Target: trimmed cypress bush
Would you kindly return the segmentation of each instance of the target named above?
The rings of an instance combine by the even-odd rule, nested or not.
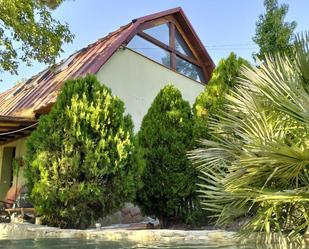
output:
[[[174,222],[190,222],[199,209],[195,191],[196,189],[197,175],[196,171],[186,157],[187,150],[191,148],[193,141],[192,142],[193,127],[191,110],[188,102],[183,100],[180,91],[170,84],[162,89],[154,100],[146,115],[144,116],[138,136],[139,145],[144,149],[145,168],[142,176],[143,188],[138,192],[137,201],[143,212],[148,215],[154,215],[160,219],[161,226],[165,227]]]
[[[25,174],[27,178],[32,200],[36,209],[46,224],[68,228],[86,228],[95,220],[111,213],[120,208],[125,201],[132,200],[135,196],[136,190],[140,185],[140,175],[143,165],[139,157],[138,150],[133,137],[133,124],[130,116],[125,114],[124,104],[119,98],[112,95],[110,89],[100,84],[94,76],[66,81],[55,103],[49,114],[41,117],[37,128],[27,141],[26,162]]]
[[[218,111],[223,106],[225,99],[225,95],[237,85],[237,79],[240,75],[240,70],[242,66],[246,66],[250,67],[250,63],[241,57],[237,57],[233,52],[225,59],[221,59],[218,64],[215,70],[213,71],[211,79],[205,87],[205,90],[197,97],[194,105],[193,106],[193,111],[195,123],[195,127],[194,131],[196,139],[203,138],[209,138],[208,129],[208,123],[209,117],[213,118]]]

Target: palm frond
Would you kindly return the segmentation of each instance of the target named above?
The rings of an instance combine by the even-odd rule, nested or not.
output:
[[[205,209],[212,212],[217,224],[227,224],[238,217],[248,215],[252,216],[250,220],[243,228],[241,234],[248,235],[248,232],[258,232],[260,237],[268,240],[274,232],[279,240],[284,234],[291,240],[297,240],[309,230],[309,85],[309,33],[303,33],[296,38],[295,55],[292,59],[282,55],[266,56],[266,63],[262,64],[255,68],[243,67],[238,86],[225,97],[225,104],[221,111],[214,117],[209,119],[209,129],[212,139],[200,141],[200,148],[189,152],[189,157],[200,171],[199,193],[202,205]]]

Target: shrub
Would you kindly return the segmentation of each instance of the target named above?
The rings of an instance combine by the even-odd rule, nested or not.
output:
[[[93,75],[78,79],[66,81],[50,113],[40,118],[38,127],[27,140],[27,149],[25,158],[26,164],[25,173],[32,199],[36,209],[43,219],[45,223],[66,228],[84,228],[88,226],[96,219],[111,213],[121,207],[124,202],[134,198],[135,192],[140,183],[139,179],[142,165],[138,155],[138,150],[133,138],[133,124],[129,115],[124,115],[124,104],[118,97],[112,96],[111,91],[106,87],[101,85]]]
[[[184,220],[194,218],[195,213],[198,209],[198,202],[196,201],[195,184],[197,180],[197,173],[188,160],[186,156],[187,150],[191,148],[192,144],[192,130],[193,126],[192,121],[192,116],[189,103],[183,100],[180,91],[170,84],[162,89],[154,100],[146,115],[144,116],[140,130],[138,134],[138,139],[140,146],[144,149],[145,169],[142,178],[144,186],[139,192],[137,201],[143,212],[148,215],[154,215],[159,218],[162,226],[165,227],[169,225],[171,221],[176,219],[175,223]]]
[[[230,90],[234,88],[237,83],[237,79],[240,75],[240,68],[244,65],[249,66],[249,62],[242,58],[237,56],[233,53],[231,53],[228,58],[220,60],[215,70],[213,71],[211,79],[205,87],[205,90],[197,97],[194,105],[193,106],[193,111],[195,123],[194,133],[196,138],[198,139],[202,137],[207,139],[209,136],[207,126],[209,118],[214,116],[218,110],[222,107],[225,98],[224,97]]]
[[[227,224],[239,216],[250,215],[250,221],[243,226],[241,232],[246,237],[252,233],[257,232],[262,242],[268,242],[276,236],[270,237],[275,233],[282,243],[282,237],[288,236],[289,241],[300,239],[309,230],[309,189],[309,173],[308,169],[309,155],[309,50],[309,35],[297,42],[294,59],[288,56],[278,55],[270,57],[266,56],[266,61],[257,68],[243,68],[243,77],[236,88],[227,98],[224,110],[218,114],[219,122],[210,122],[210,131],[217,141],[203,140],[204,146],[195,150],[192,154],[200,168],[205,183],[201,186],[201,193],[204,199],[202,203],[203,207],[215,213],[219,224]]]

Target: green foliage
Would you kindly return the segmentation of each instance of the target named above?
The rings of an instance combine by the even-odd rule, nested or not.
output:
[[[260,64],[258,68],[243,68],[243,75],[236,88],[227,97],[226,102],[218,116],[218,122],[210,122],[209,130],[215,141],[207,140],[203,141],[204,146],[192,152],[191,157],[199,167],[204,183],[200,185],[200,192],[203,197],[202,205],[206,209],[214,212],[218,224],[227,224],[238,217],[246,215],[250,217],[250,221],[242,227],[242,235],[248,236],[251,232],[258,232],[263,242],[270,242],[272,234],[276,233],[280,239],[287,235],[289,240],[299,240],[309,229],[309,95],[309,34],[298,41],[293,58],[281,55],[266,58],[264,63]]]
[[[193,109],[195,124],[195,130],[194,128],[196,138],[205,138],[209,137],[207,126],[209,118],[212,117],[223,104],[224,102],[224,96],[232,89],[233,89],[237,82],[237,79],[240,75],[240,68],[244,65],[249,66],[249,62],[244,59],[240,57],[239,58],[233,53],[231,53],[228,58],[220,60],[215,70],[213,71],[211,79],[205,87],[205,89],[196,99]]]
[[[14,158],[12,165],[13,167],[13,177],[14,175],[17,179],[19,177],[20,167],[22,167],[23,163],[23,162],[22,158]]]
[[[140,185],[140,176],[143,165],[139,157],[138,150],[133,138],[133,124],[129,115],[124,115],[125,110],[124,104],[118,97],[112,96],[111,91],[106,87],[101,85],[93,75],[78,79],[66,81],[50,113],[40,118],[38,126],[27,141],[27,148],[25,160],[25,173],[32,199],[36,209],[47,224],[66,228],[73,227],[84,228],[97,219],[113,212],[121,207],[124,202],[134,199],[136,190]]]
[[[187,158],[186,155],[187,150],[191,148],[193,131],[192,116],[190,106],[188,102],[183,100],[180,91],[171,85],[168,85],[161,90],[153,102],[147,113],[144,117],[138,136],[139,145],[144,149],[145,169],[142,178],[144,184],[143,188],[139,191],[137,201],[143,212],[148,215],[154,215],[159,218],[163,227],[168,226],[174,219],[178,222],[186,222],[188,217],[193,220],[199,209],[195,191],[196,189],[197,173]]]
[[[62,51],[61,47],[63,43],[67,43],[72,41],[73,37],[69,30],[67,24],[62,24],[58,21],[52,18],[50,10],[56,8],[63,0],[0,0],[0,71],[7,71],[13,74],[17,74],[17,70],[20,60],[30,65],[32,60],[45,63],[54,63],[56,58]]]
[[[297,25],[295,21],[291,22],[291,23],[283,21],[288,11],[288,5],[284,4],[278,6],[277,0],[264,0],[264,5],[266,9],[266,13],[264,15],[260,15],[258,20],[256,24],[256,33],[254,37],[253,36],[253,41],[260,47],[260,51],[256,55],[261,61],[265,61],[265,55],[268,54],[282,53],[291,54],[292,43],[293,37],[293,32]]]
[[[36,0],[43,5],[45,5],[52,9],[54,9],[58,7],[64,0]]]

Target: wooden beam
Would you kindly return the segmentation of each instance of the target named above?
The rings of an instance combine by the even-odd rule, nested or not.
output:
[[[10,122],[6,122],[0,121],[0,127],[9,127],[14,129],[15,127],[19,127],[20,125],[20,123],[16,122],[12,123]]]
[[[124,44],[128,44],[131,40],[137,33],[146,29],[147,29],[160,25],[164,23],[168,23],[169,22],[169,18],[165,17],[161,18],[158,18],[151,21],[146,22],[141,24],[137,29],[132,32],[131,33],[127,38],[124,43]]]
[[[11,143],[23,138],[27,137],[31,134],[30,133],[28,134],[22,134],[24,135],[17,136],[13,138],[9,138],[5,140],[1,140],[0,138],[0,145],[3,145]]]
[[[0,116],[0,123],[3,123],[11,125],[12,123],[12,125],[17,124],[34,123],[38,121],[34,119],[18,118],[7,116]]]
[[[137,32],[142,31],[146,29],[148,29],[159,25],[164,24],[164,23],[169,24],[169,22],[170,22],[168,18],[162,17],[164,18],[159,18],[145,23],[141,24],[138,29]]]
[[[207,52],[192,29],[191,25],[186,23],[187,19],[184,23],[183,20],[177,15],[168,15],[166,16],[157,18],[140,24],[138,28],[133,32],[131,34],[125,42],[126,45],[135,35],[138,35],[150,42],[170,52],[171,56],[170,67],[172,70],[176,70],[176,55],[183,59],[201,68],[204,77],[206,81],[205,84],[209,80],[214,66]],[[170,42],[169,46],[150,36],[143,32],[143,30],[148,29],[164,23],[169,23],[170,27]],[[175,33],[174,29],[177,29],[184,40],[193,54],[194,59],[176,50],[173,42],[175,42]]]
[[[15,125],[17,126],[13,126],[1,125],[0,123],[0,133],[3,132],[9,131],[7,132],[12,131],[19,129],[24,127],[23,126],[19,126]]]
[[[169,33],[170,41],[169,39],[170,44],[169,44],[172,49],[175,49],[175,24],[173,23],[169,23]],[[176,55],[175,53],[171,53],[171,68],[175,70],[176,70]]]
[[[19,136],[15,135],[6,135],[4,136],[0,136],[0,141],[6,141],[10,139],[13,139]]]
[[[172,53],[174,53],[178,56],[187,61],[200,67],[200,63],[194,59],[179,52],[175,49],[174,49],[167,45],[163,43],[149,35],[143,32],[140,32],[137,34],[146,40],[168,51]]]
[[[22,132],[26,132],[30,130],[30,131],[34,130],[35,127],[31,128],[27,128],[28,127],[26,126],[14,126],[16,127],[8,126],[1,126],[0,124],[0,138],[2,133],[15,132],[15,134]],[[26,130],[18,131],[18,130],[26,128],[28,129],[24,129]]]

